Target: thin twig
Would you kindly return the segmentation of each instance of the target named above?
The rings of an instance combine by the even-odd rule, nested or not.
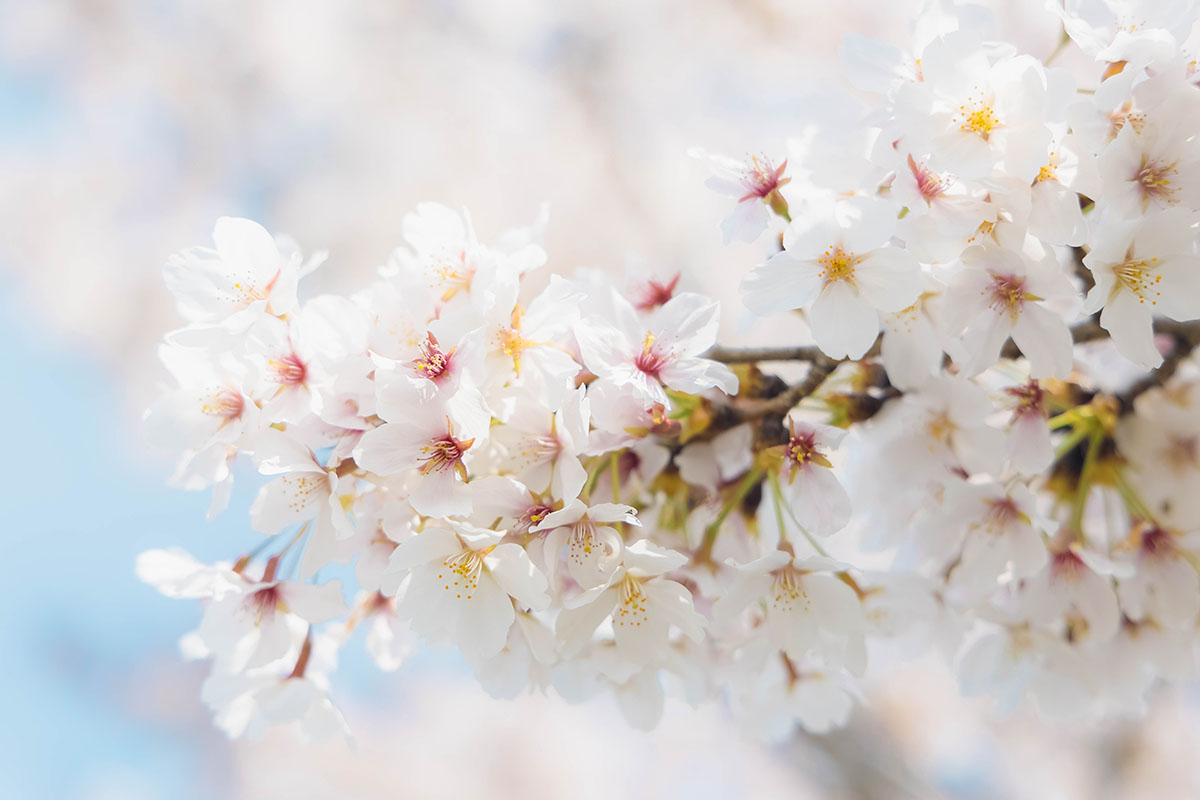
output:
[[[815,362],[826,357],[816,345],[779,347],[773,346],[745,347],[729,347],[715,345],[703,354],[703,357],[723,363],[751,363],[765,361],[804,361]]]
[[[822,355],[820,359],[812,362],[808,373],[801,382],[792,386],[777,396],[765,399],[745,401],[732,407],[736,423],[756,419],[770,415],[784,415],[794,407],[803,399],[814,393],[841,362],[829,358]]]

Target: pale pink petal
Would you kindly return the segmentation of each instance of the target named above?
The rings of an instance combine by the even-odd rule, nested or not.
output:
[[[549,603],[547,592],[548,584],[545,576],[535,567],[528,554],[519,545],[512,543],[504,543],[497,546],[485,558],[485,565],[499,586],[519,603],[522,608],[537,611],[545,609]]]
[[[844,282],[839,281],[829,284],[815,301],[808,316],[814,339],[823,352],[832,358],[861,358],[873,344],[879,332],[879,319],[875,308]]]
[[[756,314],[763,315],[805,307],[816,299],[821,290],[820,269],[812,262],[798,259],[786,252],[780,252],[750,271],[742,280],[740,289],[744,304]]]

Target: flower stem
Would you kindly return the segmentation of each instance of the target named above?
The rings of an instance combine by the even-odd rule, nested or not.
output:
[[[742,502],[754,486],[761,482],[764,472],[762,467],[755,465],[743,478],[737,487],[734,494],[726,501],[715,520],[707,526],[704,532],[704,538],[696,554],[697,561],[704,563],[710,560],[713,547],[721,526],[734,508]]]

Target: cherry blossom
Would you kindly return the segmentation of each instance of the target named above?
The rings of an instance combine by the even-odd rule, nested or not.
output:
[[[669,630],[673,627],[694,641],[700,641],[704,635],[705,619],[694,611],[691,595],[681,583],[662,576],[687,561],[682,554],[658,547],[644,539],[624,549],[620,566],[609,579],[607,588],[581,604],[560,613],[556,627],[556,634],[565,654],[578,650],[601,622],[610,617],[617,651],[622,657],[639,664],[656,663],[666,656]]]
[[[725,242],[754,240],[767,228],[771,212],[787,218],[788,205],[779,190],[791,180],[785,176],[787,168],[786,159],[777,166],[766,156],[752,155],[743,162],[718,154],[710,154],[699,148],[693,148],[688,152],[692,157],[707,161],[714,174],[706,183],[709,188],[724,196],[736,199],[737,206],[721,225]]]
[[[523,549],[516,544],[501,542],[502,533],[455,522],[452,526],[430,527],[399,545],[391,557],[390,570],[411,572],[411,578],[397,608],[399,615],[412,620],[413,629],[428,639],[451,637],[466,657],[474,661],[485,660],[495,655],[503,648],[515,619],[514,603],[522,610],[541,610],[547,605],[546,578],[534,565]]]
[[[903,249],[887,246],[896,226],[897,211],[891,204],[856,199],[839,205],[836,216],[792,224],[784,236],[784,250],[748,274],[742,284],[742,296],[748,307],[760,315],[810,306],[809,319],[817,344],[831,357],[860,358],[869,348],[880,331],[879,311],[896,312],[912,304],[919,295],[920,267],[914,258]]]
[[[192,322],[218,323],[229,331],[244,331],[263,313],[282,315],[294,311],[296,304],[296,287],[302,265],[299,253],[282,250],[264,227],[250,220],[222,216],[217,222],[213,234],[214,248],[197,248],[183,252],[169,259],[163,271],[166,283],[176,298],[181,315]]]
[[[1153,341],[1153,316],[1158,313],[1179,320],[1195,319],[1200,313],[1200,261],[1196,253],[1196,216],[1178,208],[1145,215],[1134,221],[1113,220],[1097,231],[1090,251],[1083,261],[1097,281],[1088,294],[1084,309],[1088,313],[1100,312],[1100,323],[1110,334],[1123,355],[1144,367],[1154,368],[1163,360]]]
[[[676,296],[655,311],[643,322],[626,299],[613,295],[612,302],[616,317],[610,321],[594,318],[576,332],[585,365],[597,375],[620,385],[630,385],[643,397],[646,405],[657,403],[669,405],[666,388],[693,393],[716,387],[728,394],[737,392],[737,379],[724,365],[698,357],[715,342],[719,308],[717,304],[695,294],[683,293]]]
[[[486,691],[500,698],[545,691],[573,703],[608,695],[633,727],[653,728],[672,693],[692,704],[723,702],[748,734],[771,741],[847,725],[870,685],[902,656],[948,658],[966,695],[988,694],[1003,711],[1028,701],[1046,716],[1091,719],[1141,712],[1160,684],[1195,681],[1200,593],[1200,202],[1196,198],[1199,26],[1188,5],[1069,0],[1044,15],[1068,34],[1054,54],[1028,54],[995,38],[979,6],[932,2],[914,19],[909,46],[849,38],[841,49],[851,81],[874,98],[846,100],[847,115],[813,113],[773,160],[757,154],[744,161],[692,151],[714,171],[707,185],[736,201],[721,227],[726,240],[763,241],[735,275],[747,313],[709,297],[687,251],[583,269],[550,260],[542,245],[548,214],[484,242],[466,212],[427,202],[398,219],[398,245],[364,285],[345,286],[331,273],[316,297],[304,279],[321,260],[249,220],[219,219],[212,245],[171,256],[163,273],[185,325],[166,334],[159,354],[169,378],[146,414],[149,438],[173,449],[176,486],[214,490],[210,514],[227,506],[235,471],[256,480],[245,546],[210,564],[173,549],[144,552],[135,572],[165,595],[202,604],[201,626],[180,640],[182,655],[212,662],[200,696],[228,736],[250,738],[282,725],[305,741],[348,735],[329,680],[341,648],[363,646],[389,672],[424,645],[453,645]],[[1070,71],[1050,65],[1073,48]]]

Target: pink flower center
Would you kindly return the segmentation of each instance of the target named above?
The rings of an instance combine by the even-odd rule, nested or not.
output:
[[[680,273],[676,273],[669,281],[662,283],[652,279],[647,280],[641,291],[636,306],[640,311],[648,311],[663,305],[670,301],[680,279]]]
[[[655,335],[648,332],[645,336],[642,349],[634,359],[634,364],[637,369],[647,375],[657,379],[660,373],[670,360],[670,354],[657,345]]]
[[[779,188],[789,182],[790,178],[783,178],[787,165],[786,160],[776,169],[770,160],[764,156],[752,156],[741,174],[740,181],[747,193],[738,202],[754,199],[765,199]]]
[[[554,510],[552,506],[544,503],[538,503],[527,508],[517,519],[513,528],[513,532],[520,534],[528,533],[530,529],[544,520],[546,516]]]
[[[927,204],[931,204],[933,200],[943,195],[947,187],[946,183],[935,173],[930,170],[923,164],[918,164],[910,153],[907,162],[915,182],[918,191]]]
[[[806,469],[813,465],[828,467],[832,465],[824,454],[819,450],[816,441],[816,432],[812,430],[797,431],[794,423],[789,420],[790,435],[788,443],[784,445],[785,462],[793,477],[798,471]]]
[[[1020,386],[1005,388],[1005,393],[1016,399],[1017,404],[1013,411],[1013,421],[1027,415],[1036,415],[1046,417],[1045,398],[1044,391],[1036,380],[1030,380],[1029,382]]]
[[[1174,184],[1173,179],[1177,178],[1178,172],[1175,161],[1168,164],[1155,160],[1148,160],[1144,156],[1133,180],[1138,184],[1144,203],[1155,202],[1166,205],[1174,205],[1177,201],[1175,197],[1179,188]]]
[[[437,383],[443,374],[447,372],[450,366],[450,361],[454,351],[453,347],[448,354],[441,351],[436,337],[431,333],[427,333],[427,339],[420,344],[421,355],[410,362],[410,366],[416,375]]]
[[[1006,496],[1001,498],[995,498],[987,501],[986,526],[988,530],[996,530],[1004,528],[1021,518],[1022,514],[1021,510],[1012,498]]]
[[[1026,292],[1024,278],[1011,275],[999,275],[992,273],[993,281],[987,290],[991,307],[999,313],[1007,313],[1014,323],[1018,317],[1025,302],[1036,298]]]
[[[294,353],[289,353],[276,360],[269,361],[275,376],[276,381],[285,385],[298,385],[304,383],[307,373],[307,368],[304,362]]]
[[[1052,558],[1051,567],[1053,576],[1067,579],[1075,579],[1084,573],[1088,568],[1080,557],[1070,549],[1055,553]]]
[[[231,389],[222,389],[207,398],[202,405],[202,412],[209,416],[214,416],[229,420],[240,418],[244,409],[245,399],[241,393]]]
[[[277,583],[251,593],[244,601],[244,608],[256,619],[256,624],[260,624],[266,619],[271,619],[280,604],[281,598]]]
[[[460,473],[465,478],[465,467],[462,463],[463,455],[473,444],[474,439],[466,440],[457,440],[450,432],[431,440],[428,444],[421,446],[419,460],[419,469],[422,475],[454,469]]]
[[[1174,552],[1174,543],[1170,533],[1158,527],[1146,531],[1142,534],[1141,543],[1142,549],[1146,555],[1168,555]]]

